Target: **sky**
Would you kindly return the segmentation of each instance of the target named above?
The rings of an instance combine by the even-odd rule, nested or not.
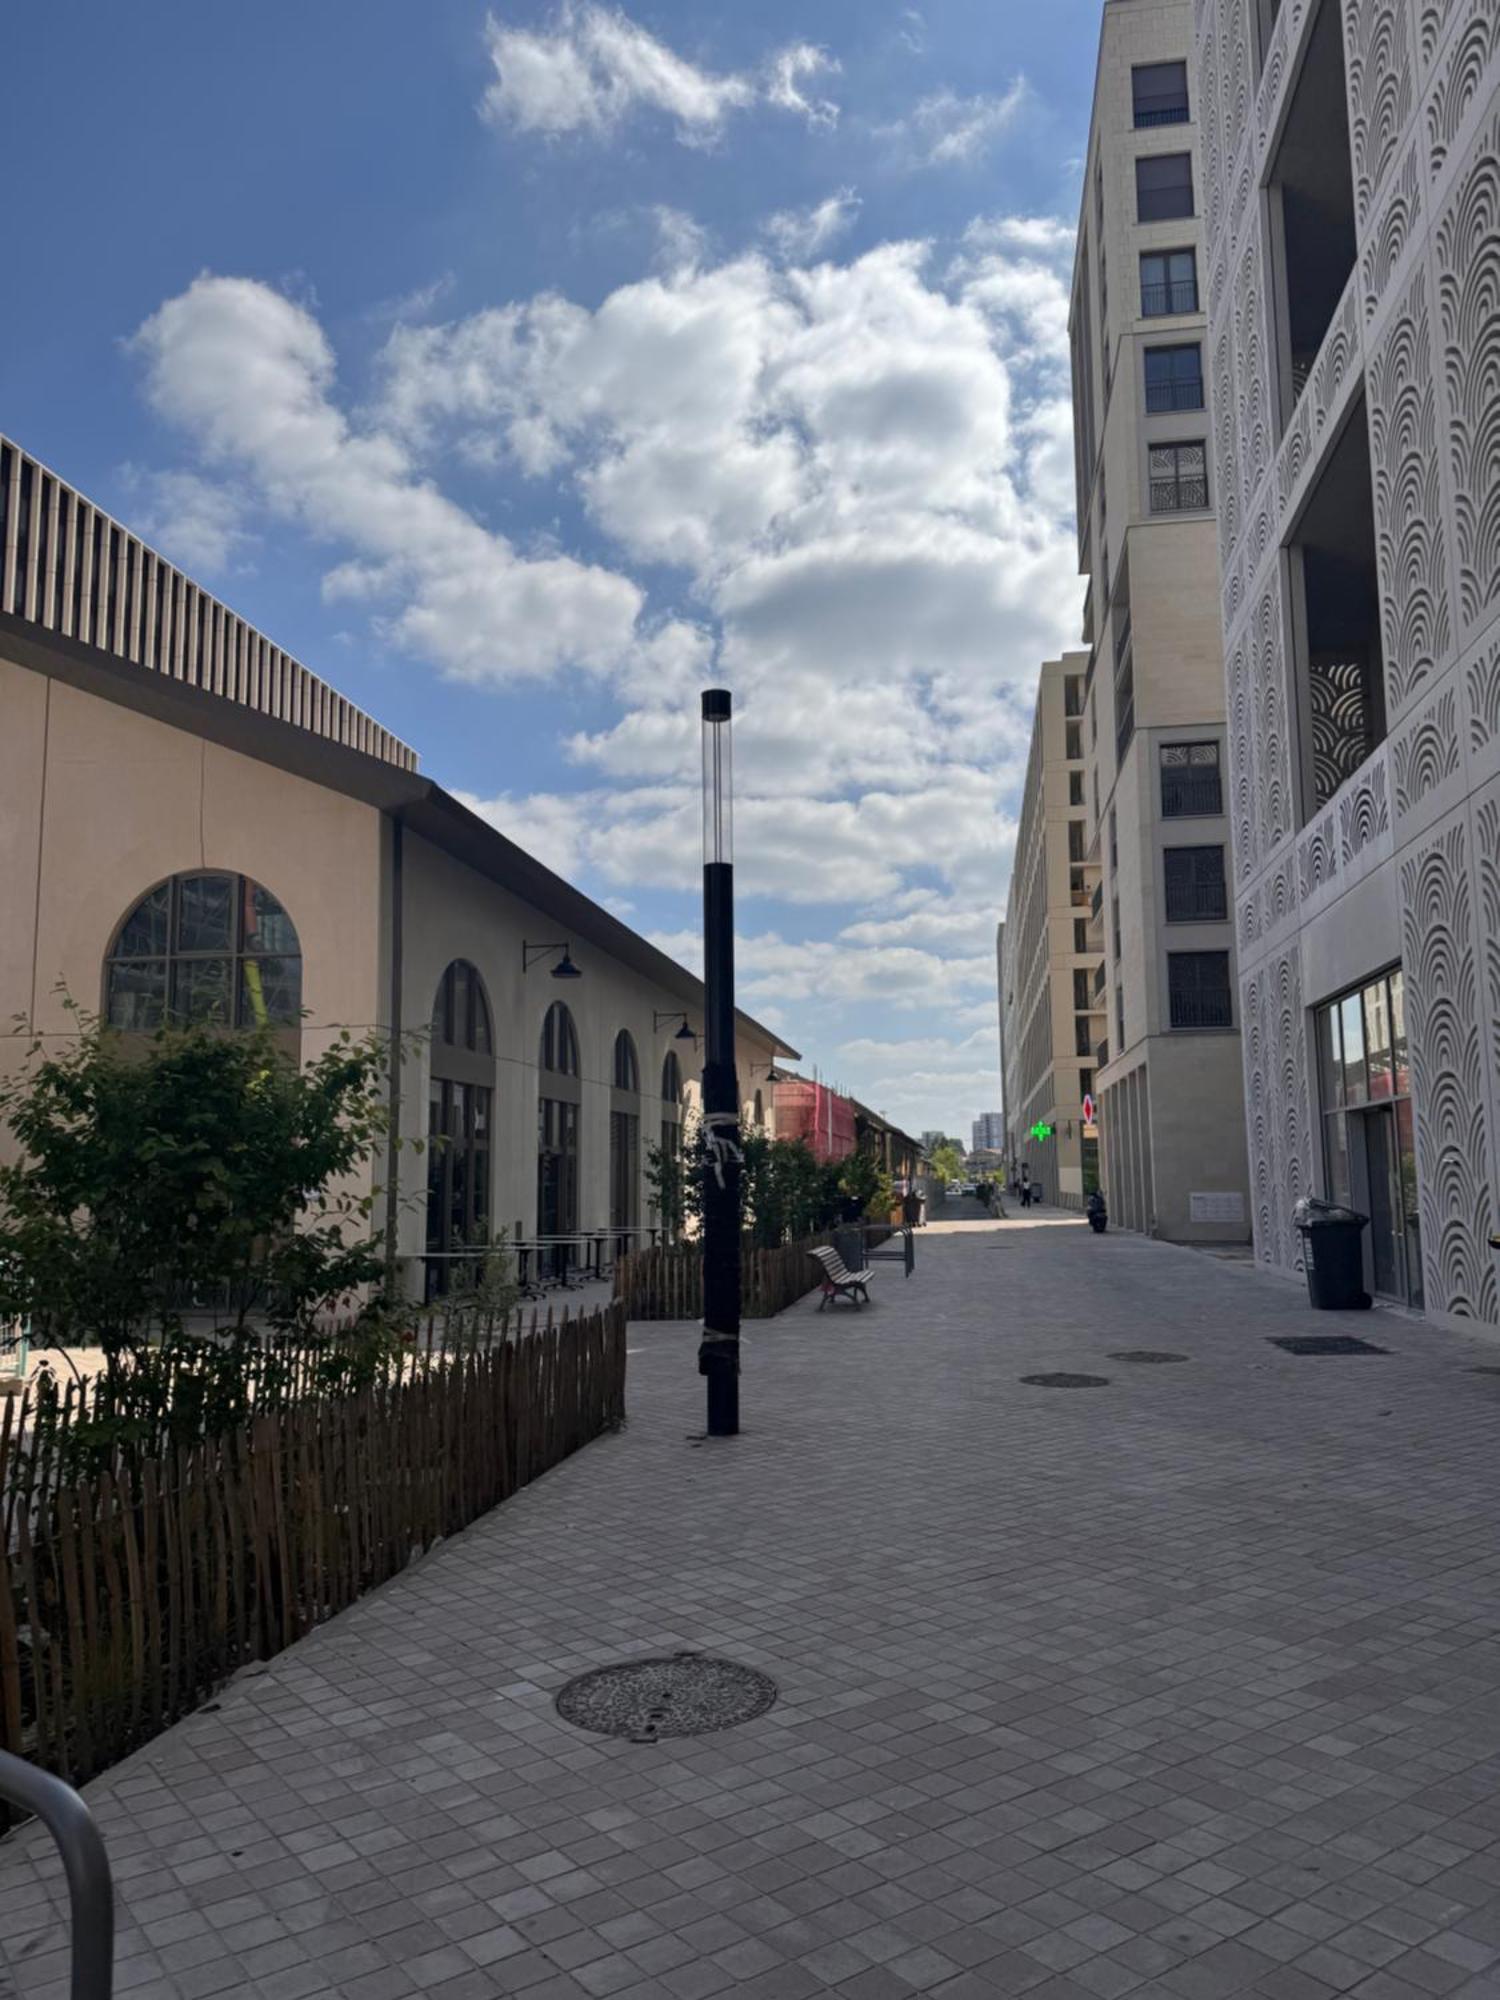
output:
[[[1068,278],[1101,0],[757,0],[631,0],[628,11],[580,0],[263,0],[254,8],[52,0],[7,22],[8,287],[0,334],[0,426],[419,750],[423,770],[686,964],[699,965],[698,690],[734,689],[739,1002],[804,1052],[805,1064],[909,1128],[959,1131],[999,1101],[994,932],[1004,908],[1038,665],[1079,637],[1066,334]]]

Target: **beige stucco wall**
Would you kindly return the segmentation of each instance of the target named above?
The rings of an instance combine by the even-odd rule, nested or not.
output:
[[[16,1016],[43,1035],[65,1034],[71,1025],[59,985],[85,1010],[101,1007],[104,959],[121,920],[141,896],[172,873],[209,867],[250,875],[281,900],[297,928],[303,951],[304,1051],[314,1053],[341,1024],[372,1025],[380,1019],[380,815],[369,807],[275,768],[0,659],[0,777],[5,805],[0,817],[0,1007],[9,1064],[24,1051],[26,1036],[14,1030]]]

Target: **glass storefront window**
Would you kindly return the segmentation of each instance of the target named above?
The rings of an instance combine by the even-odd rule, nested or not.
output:
[[[1410,1095],[1407,1039],[1404,1014],[1404,982],[1402,970],[1398,967],[1391,973],[1389,982],[1392,1037],[1394,1094],[1398,1097]]]
[[[1340,1008],[1343,1045],[1343,1073],[1345,1102],[1352,1105],[1365,1101],[1367,1094],[1367,1073],[1365,1055],[1362,999],[1358,992],[1344,998]]]
[[[1395,1106],[1398,1146],[1399,1178],[1404,1227],[1406,1272],[1409,1303],[1419,1308],[1425,1303],[1420,1236],[1417,1172],[1412,1105],[1409,1099],[1399,1099]]]
[[[1342,1112],[1335,1112],[1325,1119],[1327,1146],[1327,1173],[1328,1199],[1347,1206],[1351,1198],[1348,1149],[1347,1120]]]
[[[1392,1095],[1392,1059],[1388,991],[1387,983],[1383,978],[1364,989],[1362,997],[1369,1097],[1373,1100],[1388,1098]]]
[[[1323,1104],[1326,1111],[1341,1107],[1344,1101],[1339,1013],[1337,1007],[1323,1007],[1317,1013],[1317,1037],[1322,1084]]]

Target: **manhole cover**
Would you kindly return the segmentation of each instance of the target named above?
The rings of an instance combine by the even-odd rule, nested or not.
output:
[[[1161,1364],[1185,1362],[1188,1357],[1174,1352],[1151,1350],[1125,1350],[1110,1353],[1109,1358],[1120,1362],[1134,1364]]]
[[[1296,1336],[1271,1339],[1270,1343],[1292,1354],[1322,1356],[1374,1354],[1387,1354],[1387,1350],[1352,1336]]]
[[[720,1657],[687,1652],[602,1667],[573,1679],[558,1692],[555,1706],[563,1719],[583,1729],[638,1742],[704,1734],[751,1720],[766,1712],[778,1698],[777,1684],[763,1673]]]
[[[1053,1372],[1025,1376],[1019,1379],[1026,1385],[1063,1389],[1080,1389],[1108,1385],[1109,1378],[1093,1375],[1062,1372]]]

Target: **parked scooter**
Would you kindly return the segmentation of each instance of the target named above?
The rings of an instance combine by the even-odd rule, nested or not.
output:
[[[1092,1232],[1100,1234],[1105,1233],[1108,1221],[1108,1214],[1105,1198],[1101,1190],[1096,1189],[1089,1197],[1086,1207],[1087,1218]]]

